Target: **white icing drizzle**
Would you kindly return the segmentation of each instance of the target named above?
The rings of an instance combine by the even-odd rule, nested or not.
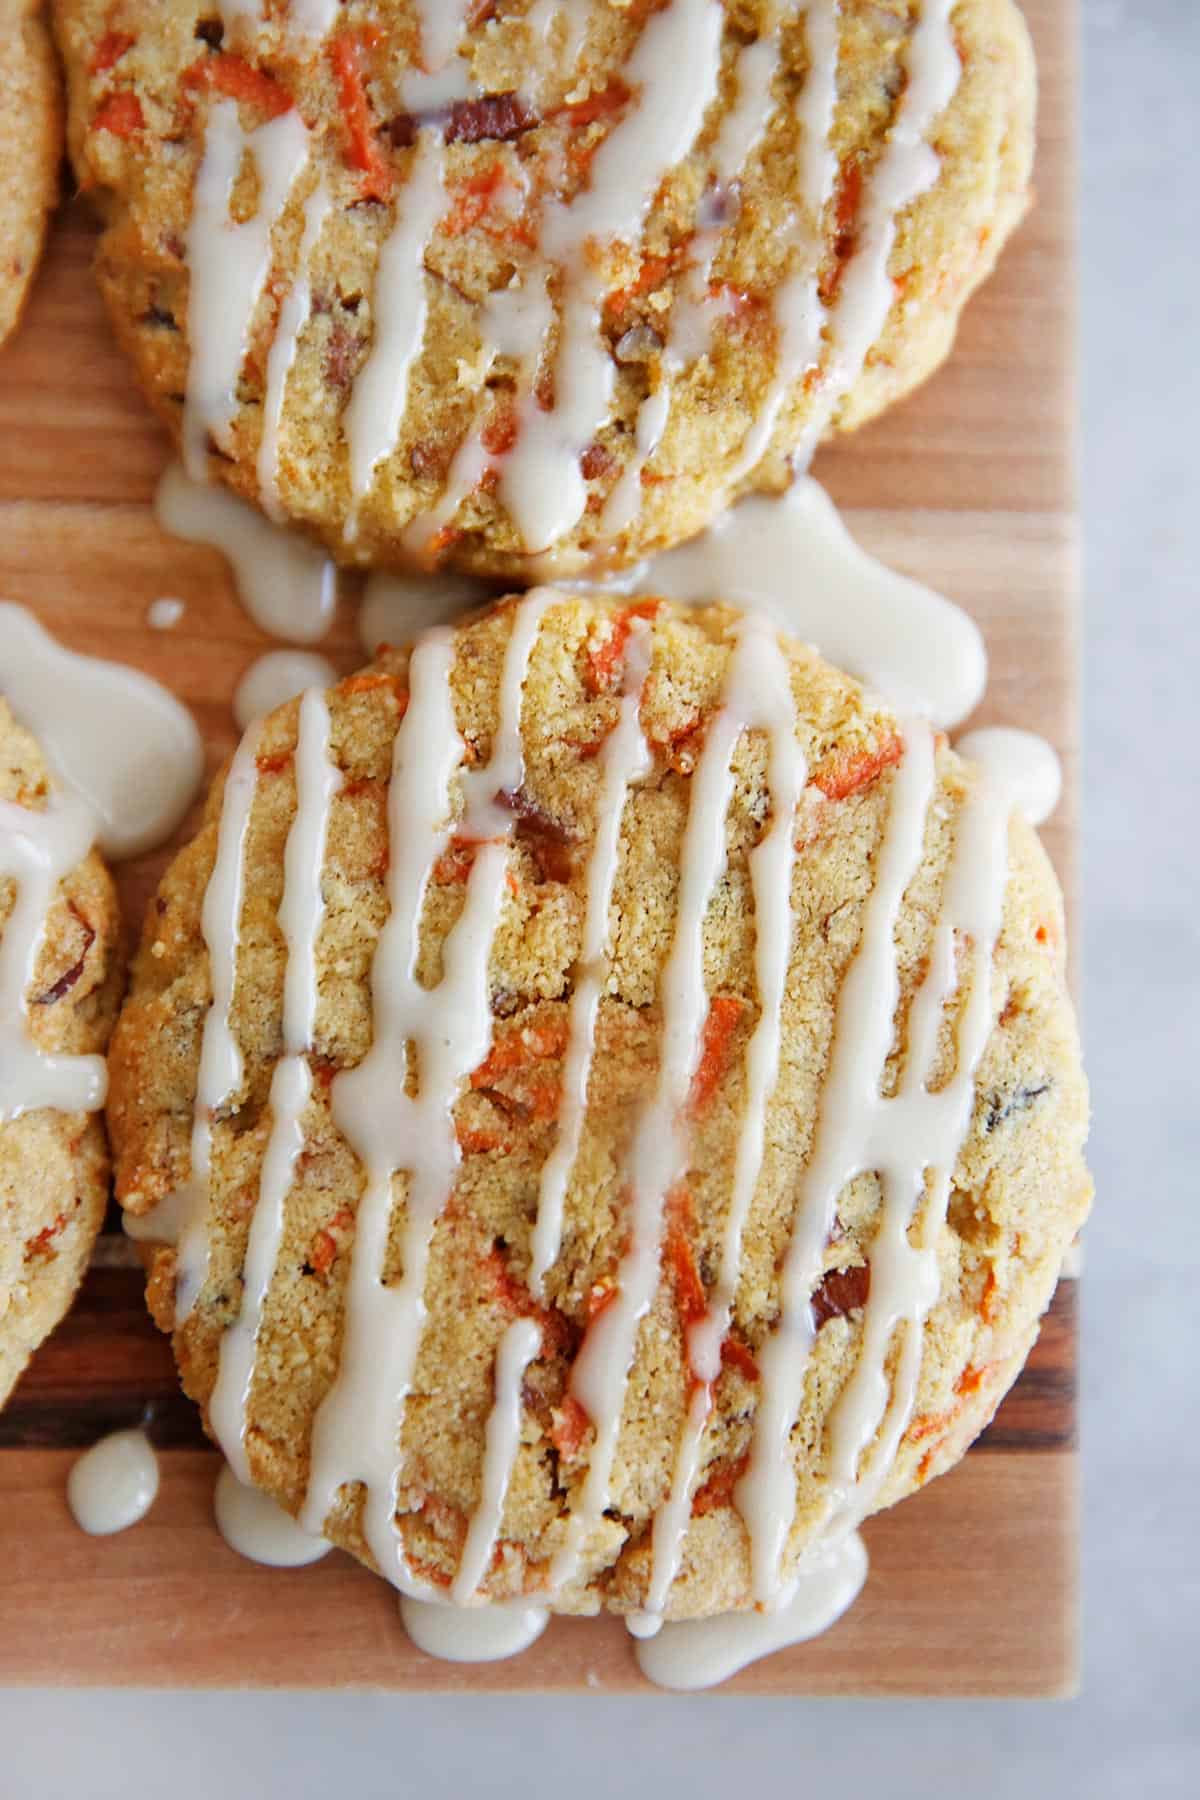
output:
[[[324,1539],[310,1535],[265,1492],[241,1484],[229,1465],[223,1465],[214,1490],[214,1517],[219,1531],[228,1547],[246,1559],[275,1568],[292,1568],[311,1565],[328,1554],[332,1546]]]
[[[67,1112],[94,1111],[104,1104],[107,1083],[104,1057],[97,1055],[66,1055],[42,1051],[31,1038],[28,994],[45,933],[48,911],[63,877],[77,866],[94,842],[96,821],[89,808],[77,796],[53,791],[41,811],[0,800],[0,878],[12,879],[15,890],[12,908],[0,934],[0,1123],[47,1106]]]
[[[403,1623],[412,1642],[427,1655],[453,1663],[474,1663],[504,1660],[527,1650],[541,1636],[550,1618],[547,1610],[518,1604],[486,1606],[470,1609],[417,1599],[402,1593],[399,1604]]]
[[[471,0],[420,0],[415,9],[418,15],[420,35],[420,58],[423,71],[428,74],[436,74],[449,64],[453,55],[470,7]]]
[[[329,754],[329,713],[323,694],[314,687],[301,700],[295,760],[296,808],[285,848],[283,889],[278,918],[286,949],[282,1028],[284,1055],[275,1068],[270,1092],[271,1124],[245,1256],[242,1303],[237,1321],[225,1331],[220,1343],[218,1377],[209,1407],[211,1425],[237,1479],[248,1484],[251,1476],[245,1446],[246,1411],[260,1326],[283,1235],[285,1205],[304,1144],[303,1116],[311,1095],[311,1074],[307,1058],[313,1043],[317,1003],[316,945],[324,916],[322,877],[331,805],[341,780]]]
[[[358,618],[360,641],[371,656],[384,644],[399,645],[410,642],[419,631],[448,621],[453,615],[491,600],[495,590],[468,576],[452,574],[405,575],[377,572],[368,578]]]
[[[630,787],[649,772],[653,762],[639,720],[640,702],[651,654],[649,626],[640,620],[634,621],[626,648],[618,720],[602,746],[594,844],[587,871],[586,909],[580,953],[568,1015],[568,1030],[557,1135],[540,1176],[538,1204],[531,1244],[531,1289],[543,1296],[545,1279],[559,1252],[567,1185],[577,1156],[583,1128],[599,1007],[609,974],[608,937],[611,902],[619,860],[621,827]]]
[[[1078,1280],[1082,1274],[1084,1255],[1083,1239],[1077,1237],[1066,1250],[1060,1271],[1060,1280]]]
[[[865,1583],[868,1565],[866,1549],[858,1533],[851,1533],[821,1562],[806,1570],[788,1603],[776,1611],[731,1614],[698,1621],[668,1624],[651,1640],[638,1644],[636,1656],[643,1675],[660,1687],[686,1692],[711,1687],[765,1656],[810,1639],[828,1630],[851,1606]]]
[[[789,634],[814,643],[830,662],[859,676],[902,711],[920,712],[947,727],[968,716],[984,693],[987,665],[982,633],[966,613],[930,589],[885,567],[856,544],[825,491],[810,478],[801,478],[781,498],[751,497],[737,504],[700,537],[657,556],[637,570],[634,584],[641,590],[692,603],[722,598],[768,613]]]
[[[177,1327],[188,1318],[206,1278],[209,1260],[207,1214],[212,1148],[212,1125],[216,1110],[235,1096],[243,1076],[242,1056],[231,1027],[230,1011],[234,989],[244,884],[244,850],[257,779],[256,756],[259,733],[254,728],[241,740],[226,777],[219,825],[216,857],[201,907],[201,929],[209,959],[212,999],[204,1019],[191,1140],[191,1166],[176,1215],[178,1235],[178,1262],[175,1299]]]
[[[134,1429],[114,1432],[100,1440],[74,1462],[67,1479],[67,1501],[76,1523],[88,1535],[101,1536],[116,1534],[139,1522],[150,1511],[159,1490],[159,1468],[153,1448],[143,1431]]]
[[[281,307],[277,329],[268,357],[263,408],[263,425],[257,466],[262,508],[277,525],[282,523],[286,515],[278,494],[279,452],[286,385],[297,355],[300,336],[311,317],[313,296],[309,268],[333,203],[325,182],[321,179],[306,201],[297,275]]]
[[[718,85],[723,12],[714,0],[679,0],[648,19],[625,71],[637,99],[626,121],[602,142],[593,159],[589,183],[569,204],[551,202],[544,220],[544,247],[563,269],[564,290],[559,317],[555,408],[547,413],[528,395],[519,409],[519,433],[504,469],[504,495],[529,551],[542,551],[571,530],[584,513],[588,494],[578,460],[610,415],[615,369],[599,331],[605,284],[587,257],[588,241],[637,240],[647,211],[666,172],[689,154]]]
[[[156,516],[161,527],[172,535],[219,551],[229,562],[241,602],[254,623],[268,634],[301,643],[314,643],[324,636],[332,620],[337,598],[337,570],[325,552],[297,532],[282,530],[228,490],[192,480],[179,464],[170,464],[159,483],[155,501]]]
[[[775,642],[770,627],[750,616],[741,622],[733,651],[724,702],[708,726],[703,750],[692,776],[689,814],[683,842],[674,937],[660,983],[660,1061],[654,1094],[639,1113],[628,1158],[628,1245],[618,1267],[613,1298],[591,1322],[571,1370],[570,1389],[594,1425],[595,1437],[585,1481],[570,1518],[564,1544],[552,1563],[551,1586],[560,1590],[578,1576],[584,1546],[608,1507],[625,1391],[640,1323],[650,1308],[659,1279],[665,1206],[671,1189],[686,1171],[687,1146],[681,1123],[701,1047],[707,997],[703,968],[703,929],[711,897],[726,865],[726,815],[733,789],[732,757],[741,733],[764,718],[758,688]]]
[[[797,468],[806,465],[846,393],[857,380],[895,302],[895,292],[888,268],[900,216],[937,182],[940,160],[926,139],[956,91],[962,72],[950,24],[956,0],[925,0],[909,39],[906,84],[884,149],[864,196],[854,252],[844,270],[836,302],[827,319],[831,342],[815,404],[792,460]]]
[[[336,672],[328,659],[316,654],[286,650],[267,653],[255,660],[243,675],[234,694],[233,709],[236,722],[242,730],[309,687],[328,688],[337,680]]]
[[[799,251],[810,231],[818,239],[825,210],[833,196],[838,164],[829,143],[837,100],[837,78],[840,31],[840,0],[816,0],[806,8],[805,23],[810,68],[797,102],[797,115],[802,127],[801,164],[801,217],[792,235]],[[816,268],[810,265],[786,277],[775,294],[774,309],[778,339],[776,371],[766,397],[743,444],[729,481],[731,486],[758,463],[767,448],[782,407],[799,379],[820,362],[826,311],[820,297]],[[885,311],[876,330],[882,329]]]
[[[229,430],[237,410],[237,383],[248,344],[250,326],[270,269],[272,234],[308,158],[308,132],[295,108],[249,133],[242,130],[237,102],[218,99],[209,109],[204,153],[195,185],[187,247],[190,281],[188,324],[191,354],[183,428],[184,460],[193,479],[203,482],[208,472],[209,437],[222,449],[229,449]],[[232,196],[247,153],[253,157],[261,184],[258,210],[249,220],[235,224],[230,213]]]
[[[382,1573],[407,1594],[426,1599],[431,1589],[409,1569],[396,1525],[401,1424],[425,1316],[424,1283],[434,1226],[453,1189],[460,1156],[451,1112],[462,1083],[487,1053],[491,1038],[488,962],[502,902],[514,816],[496,797],[519,789],[523,776],[520,719],[524,679],[543,616],[557,595],[537,589],[516,606],[502,677],[499,715],[489,762],[460,774],[464,810],[456,834],[477,843],[462,912],[442,947],[443,979],[429,990],[416,979],[418,934],[425,891],[435,862],[450,843],[451,783],[461,766],[464,746],[455,726],[449,682],[453,646],[445,633],[433,632],[417,645],[410,664],[410,702],[395,739],[389,802],[389,841],[408,853],[394,856],[389,867],[389,915],[377,946],[372,972],[375,1040],[365,1059],[333,1084],[334,1115],[366,1165],[366,1186],[357,1211],[339,1372],[315,1419],[304,1523],[320,1531],[344,1483],[361,1480],[365,1487],[363,1531]],[[396,1173],[408,1173],[401,1281],[382,1284]],[[419,1088],[412,1097],[402,1089],[410,1042],[416,1044]]]
[[[512,1321],[501,1340],[496,1357],[494,1402],[485,1430],[485,1449],[480,1499],[472,1517],[449,1598],[454,1605],[466,1606],[471,1602],[487,1572],[500,1529],[504,1503],[519,1446],[523,1406],[522,1385],[526,1369],[541,1348],[542,1328],[530,1317]]]
[[[370,490],[378,463],[393,450],[407,404],[410,372],[422,346],[427,310],[424,255],[444,202],[444,149],[439,130],[421,131],[394,225],[380,250],[373,298],[374,332],[370,353],[357,379],[343,421],[348,448],[352,506],[345,533],[348,543],[356,539],[358,509]]]
[[[146,623],[151,629],[163,631],[173,629],[182,619],[186,611],[185,602],[175,597],[160,597],[151,602],[146,611]]]
[[[687,1343],[689,1362],[698,1382],[690,1400],[668,1499],[655,1516],[646,1611],[659,1616],[679,1569],[714,1384],[720,1374],[722,1345],[729,1329],[740,1271],[743,1235],[765,1154],[767,1108],[777,1080],[781,1047],[781,1025],[792,938],[791,886],[795,856],[794,823],[808,772],[796,740],[796,712],[789,667],[772,630],[756,624],[745,634],[743,655],[734,677],[742,686],[725,702],[769,731],[770,824],[749,858],[755,917],[755,975],[761,1013],[747,1051],[747,1098],[739,1133],[731,1196],[722,1239],[718,1275],[704,1316],[692,1326]]]
[[[1013,728],[983,728],[964,735],[954,744],[957,751],[986,769],[996,784],[1008,797],[1013,807],[1021,812],[1033,826],[1041,825],[1052,815],[1062,794],[1062,772],[1060,760],[1052,745],[1036,734]]]
[[[58,644],[25,608],[10,602],[0,602],[0,686],[17,718],[35,735],[53,773],[94,815],[81,856],[95,839],[108,856],[122,860],[156,846],[170,836],[193,800],[203,772],[203,746],[192,715],[157,682],[123,665],[81,655]],[[68,803],[63,798],[53,808],[57,816]]]

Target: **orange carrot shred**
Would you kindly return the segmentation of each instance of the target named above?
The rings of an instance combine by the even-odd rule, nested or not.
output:
[[[684,1330],[705,1315],[707,1308],[705,1289],[697,1266],[691,1241],[694,1218],[690,1193],[681,1186],[674,1189],[667,1199],[667,1229],[665,1243],[665,1256],[673,1277],[678,1312]]]
[[[582,101],[557,108],[553,116],[564,116],[573,127],[586,126],[608,116],[624,107],[630,97],[630,89],[618,78],[613,78],[604,88],[595,91]]]
[[[840,801],[853,795],[871,784],[884,770],[901,761],[904,748],[902,739],[894,734],[873,750],[849,751],[836,751],[822,761],[812,772],[811,781],[830,801]]]
[[[635,618],[653,619],[660,609],[660,603],[653,600],[639,601],[613,615],[611,632],[600,644],[588,646],[585,678],[590,691],[595,694],[601,693],[611,685],[623,663],[626,646]]]
[[[93,117],[91,129],[103,130],[118,138],[129,138],[144,127],[144,118],[140,102],[135,94],[129,91],[122,91],[112,95],[102,104]]]
[[[363,38],[354,32],[344,32],[334,37],[330,45],[330,57],[338,89],[339,102],[348,139],[346,158],[348,165],[362,173],[361,191],[364,199],[384,201],[391,196],[393,182],[392,171],[383,154],[374,131],[362,66]]]
[[[749,1454],[743,1454],[740,1458],[719,1468],[697,1491],[693,1499],[692,1510],[693,1516],[703,1516],[712,1511],[731,1504],[735,1488],[748,1468]]]
[[[235,54],[223,52],[201,58],[186,70],[182,78],[184,85],[190,88],[206,88],[262,111],[269,118],[275,118],[290,110],[293,103],[291,95],[275,78]]]
[[[107,72],[119,61],[134,44],[136,40],[131,34],[111,31],[104,34],[98,42],[90,64],[90,72],[95,75]]]
[[[743,1007],[742,999],[734,996],[716,996],[711,1001],[704,1028],[700,1060],[695,1073],[689,1098],[689,1112],[694,1117],[700,1115],[710,1102],[725,1073],[728,1064],[730,1041]]]
[[[571,1461],[577,1456],[591,1427],[591,1420],[582,1405],[571,1395],[567,1395],[560,1406],[554,1410],[551,1440],[560,1455]]]
[[[721,1347],[721,1361],[724,1366],[741,1374],[748,1380],[757,1381],[760,1377],[759,1367],[753,1354],[747,1345],[728,1335],[723,1341]]]
[[[566,1046],[566,1022],[556,1020],[545,1024],[525,1026],[509,1031],[497,1039],[485,1061],[473,1071],[470,1078],[472,1087],[477,1089],[493,1086],[498,1078],[528,1066],[531,1062],[561,1056]]]

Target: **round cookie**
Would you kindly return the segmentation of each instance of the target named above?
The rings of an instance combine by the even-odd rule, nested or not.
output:
[[[39,1106],[0,1121],[0,1406],[7,1399],[31,1354],[69,1309],[103,1219],[109,1192],[109,1158],[100,1116]],[[118,1007],[122,981],[117,904],[112,882],[98,855],[92,851],[61,883],[50,907],[28,990],[28,1031],[37,1050],[49,1056],[80,1056],[104,1052]],[[33,738],[14,721],[6,701],[0,698],[0,801],[40,811],[51,788],[45,765]],[[11,928],[16,888],[11,877],[0,877],[0,942]],[[4,1037],[26,1031],[21,1019],[4,1020]]]
[[[825,1527],[839,1407],[870,1358],[898,1405],[909,1376],[866,1332],[901,1291],[881,1246],[898,1201],[870,1172],[833,1187],[836,1209],[822,1224],[812,1168],[850,1090],[836,1060],[875,1029],[882,1056],[872,1089],[893,1100],[923,1073],[917,1169],[944,1154],[949,1186],[916,1205],[930,1309],[917,1311],[903,1429],[861,1508],[889,1505],[949,1466],[985,1424],[1021,1365],[1091,1194],[1082,1152],[1088,1106],[1064,970],[1062,898],[1037,838],[952,751],[818,658],[719,605],[696,611],[543,592],[497,606],[269,717],[213,791],[201,833],[172,863],[152,907],[111,1052],[110,1118],[120,1201],[153,1248],[148,1299],[208,1425],[253,1482],[367,1563],[453,1593],[472,1558],[485,1596],[530,1595],[564,1611],[645,1608],[651,1595],[654,1521],[670,1503],[686,1433],[698,1430],[667,1617],[696,1617],[751,1604],[755,1422],[779,1383],[778,1348],[808,1321],[812,1348],[784,1449],[785,1571]],[[728,1225],[754,1115],[762,1020],[780,1031],[737,1255],[728,1259]],[[799,768],[788,911],[762,867],[787,767]],[[782,1275],[815,1217],[814,1263],[797,1301]],[[893,917],[877,916],[904,840],[912,846]],[[230,1080],[196,1094],[201,1044]],[[507,1455],[503,1503],[489,1523],[483,1492]],[[705,1353],[700,1338],[729,1279],[731,1307]],[[195,1176],[198,1125],[211,1175]],[[598,1495],[588,1471],[611,1452]]]
[[[780,489],[825,435],[860,425],[922,381],[947,354],[964,301],[989,271],[1028,203],[1035,80],[1028,35],[1013,0],[848,0],[803,8],[791,0],[675,0],[666,8],[607,3],[563,10],[532,0],[455,10],[394,0],[304,10],[333,31],[325,40],[271,20],[232,28],[200,0],[58,0],[55,16],[69,74],[71,154],[107,218],[97,269],[119,336],[192,466],[321,537],[340,560],[455,567],[516,582],[600,559],[621,564],[692,535],[742,492]]]
[[[58,172],[63,144],[59,75],[49,34],[43,22],[41,0],[9,0],[0,19],[0,345],[6,340],[16,325],[41,252],[50,213],[58,199]]]

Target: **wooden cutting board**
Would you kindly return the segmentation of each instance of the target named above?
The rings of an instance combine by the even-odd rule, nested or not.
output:
[[[36,1358],[0,1421],[0,1683],[623,1691],[643,1686],[627,1636],[616,1620],[555,1621],[533,1651],[512,1662],[466,1668],[434,1663],[408,1644],[391,1590],[338,1552],[305,1571],[275,1572],[238,1559],[210,1522],[217,1459],[177,1387],[167,1344],[151,1327],[113,1218],[74,1312]],[[1042,89],[1037,204],[995,277],[969,309],[952,362],[918,395],[817,465],[860,540],[887,561],[945,591],[970,609],[988,637],[992,682],[977,721],[1022,725],[1052,738],[1065,760],[1066,795],[1045,837],[1072,898],[1078,742],[1072,357],[1075,10],[1072,0],[1025,0],[1039,49]],[[26,603],[65,644],[135,665],[168,685],[194,709],[214,768],[236,739],[229,701],[238,676],[267,643],[239,608],[219,557],[162,536],[149,507],[168,449],[114,347],[89,270],[95,229],[78,201],[60,217],[26,324],[0,359],[0,595]],[[965,1464],[866,1528],[873,1572],[859,1604],[825,1638],[765,1660],[727,1686],[758,1694],[1052,1695],[1071,1690],[1076,1677],[1076,1284],[1062,1283],[1026,1372]],[[147,1521],[118,1538],[92,1541],[73,1527],[64,1499],[65,1476],[77,1449],[145,1414],[162,1453],[162,1492]],[[119,871],[131,934],[170,849]],[[349,582],[326,651],[345,672],[360,661]],[[169,633],[147,628],[146,607],[162,594],[186,600],[184,621]]]

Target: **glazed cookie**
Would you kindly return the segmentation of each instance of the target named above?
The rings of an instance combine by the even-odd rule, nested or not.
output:
[[[202,0],[57,0],[55,15],[69,73],[71,154],[107,218],[97,269],[119,335],[198,479],[208,474],[320,537],[344,561],[443,564],[515,581],[600,558],[623,563],[694,534],[740,493],[781,489],[827,434],[859,425],[923,380],[948,352],[963,303],[988,272],[1028,203],[1035,81],[1028,36],[1013,0],[673,0],[665,6],[602,0],[570,7],[529,0],[474,6],[383,0],[219,8]]]
[[[246,737],[152,906],[111,1055],[110,1122],[126,1223],[153,1244],[148,1297],[209,1428],[239,1473],[409,1592],[693,1618],[770,1600],[806,1551],[946,1470],[988,1420],[1022,1363],[1088,1202],[1085,1089],[1064,973],[1062,900],[1037,837],[982,774],[806,649],[731,608],[612,602],[536,589],[278,710]]]
[[[103,1053],[119,1003],[118,915],[112,882],[70,800],[51,786],[39,749],[0,698],[0,1126],[0,1405],[6,1400],[32,1353],[67,1311],[81,1278],[107,1206],[110,1171],[103,1127],[96,1113],[104,1094]]]
[[[58,197],[58,173],[63,137],[58,73],[49,34],[43,22],[41,0],[7,0],[0,14],[0,345],[7,339],[17,322],[40,255],[49,215]]]

